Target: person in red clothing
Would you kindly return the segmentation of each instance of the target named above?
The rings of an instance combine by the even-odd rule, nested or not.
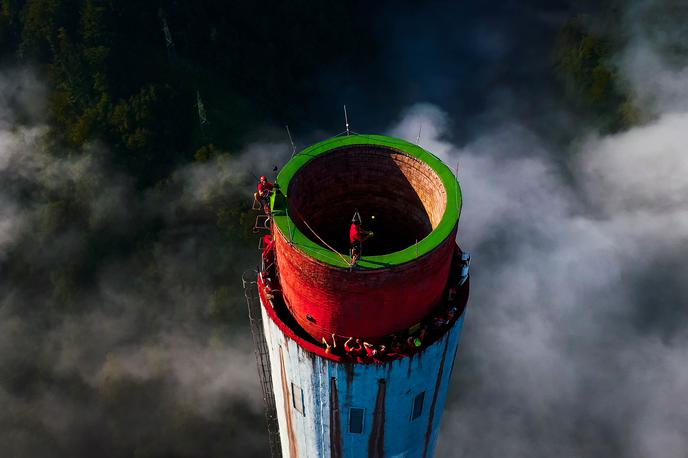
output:
[[[257,191],[254,195],[255,200],[260,203],[266,214],[269,214],[269,201],[270,195],[275,185],[267,180],[266,176],[261,176],[259,183],[257,187]]]
[[[377,346],[364,341],[363,343],[364,349],[368,358],[374,358],[379,357],[386,351],[386,347],[383,345]]]
[[[274,262],[274,250],[275,242],[271,234],[266,234],[263,238],[263,249],[262,253],[263,267],[265,269],[270,267]]]
[[[338,349],[336,341],[336,336],[333,332],[331,335],[332,343],[332,345],[330,345],[329,341],[324,337],[321,338],[321,342],[325,347],[325,352],[328,353],[335,353],[339,350]]]
[[[332,347],[329,343],[324,337],[321,338],[321,343],[323,344],[325,348],[325,352],[329,354],[332,352]]]
[[[274,185],[267,180],[266,176],[261,176],[259,183],[257,187],[258,193],[260,198],[265,198],[269,197],[270,193],[273,189]]]
[[[274,296],[272,286],[272,281],[270,277],[266,276],[263,277],[264,282],[266,297],[267,300],[270,301],[270,305],[274,308],[274,304],[272,303],[272,299],[274,299]]]
[[[360,339],[354,339],[353,337],[349,337],[349,339],[345,342],[344,347],[345,352],[350,356],[355,357],[361,356],[363,349]]]
[[[352,262],[355,264],[361,255],[362,243],[375,234],[371,231],[365,231],[362,227],[359,214],[356,213],[352,221],[349,234]]]

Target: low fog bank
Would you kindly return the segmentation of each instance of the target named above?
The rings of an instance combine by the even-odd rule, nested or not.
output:
[[[459,233],[460,245],[474,253],[472,294],[454,381],[441,432],[438,456],[523,457],[579,456],[594,457],[683,457],[688,449],[688,410],[681,402],[688,388],[688,284],[688,200],[688,156],[688,86],[685,82],[688,61],[666,53],[666,39],[673,36],[670,23],[644,22],[640,16],[655,2],[636,2],[623,10],[632,38],[617,58],[648,121],[615,135],[601,135],[581,128],[577,141],[563,147],[551,144],[517,119],[504,115],[476,140],[462,146],[451,144],[451,115],[430,104],[411,106],[391,133],[414,140],[420,124],[424,125],[421,145],[436,153],[453,168],[458,162],[464,201]],[[668,30],[654,39],[662,25]]]
[[[232,156],[221,152],[176,170],[168,179],[154,188],[138,189],[131,178],[112,165],[108,146],[94,142],[75,152],[55,146],[39,109],[45,105],[45,90],[30,69],[4,69],[0,77],[0,218],[0,425],[0,449],[5,456],[53,457],[58,456],[161,456],[171,452],[192,456],[228,456],[240,449],[243,456],[264,456],[268,453],[262,405],[240,277],[257,262],[257,240],[250,232],[252,164],[282,161],[290,150],[283,144],[255,144]]]

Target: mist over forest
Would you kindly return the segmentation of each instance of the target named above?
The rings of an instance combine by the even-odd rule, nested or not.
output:
[[[0,455],[10,457],[264,457],[269,452],[240,274],[259,263],[251,203],[256,177],[284,164],[292,151],[283,126],[288,124],[299,148],[344,131],[342,104],[346,104],[354,132],[388,134],[414,140],[422,124],[421,145],[457,169],[464,197],[458,242],[472,253],[472,291],[436,455],[443,457],[684,457],[688,450],[688,408],[681,403],[688,389],[688,199],[688,4],[680,0],[396,2],[221,2],[54,0],[0,0]]]

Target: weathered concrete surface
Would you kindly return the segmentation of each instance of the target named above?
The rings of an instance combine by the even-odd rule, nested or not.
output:
[[[290,458],[383,456],[388,457],[430,457],[434,453],[443,409],[464,318],[460,317],[444,336],[419,353],[383,364],[350,364],[333,361],[309,352],[282,332],[262,307],[263,320],[272,366],[275,397],[281,434],[282,450]],[[352,407],[365,409],[362,434],[349,433],[349,411]],[[291,383],[303,390],[304,414],[294,408]],[[425,391],[423,411],[417,419],[411,420],[414,397]]]

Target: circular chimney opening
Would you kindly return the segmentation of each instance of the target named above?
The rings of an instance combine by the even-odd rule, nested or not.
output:
[[[389,254],[407,248],[431,233],[440,223],[446,207],[446,190],[439,175],[425,162],[394,149],[380,146],[363,145],[340,148],[312,159],[293,178],[287,191],[290,215],[300,230],[316,243],[324,245],[306,225],[304,220],[321,239],[341,253],[349,253],[349,230],[354,213],[359,210],[364,230],[371,230],[376,234],[364,243],[362,252],[364,256]]]

